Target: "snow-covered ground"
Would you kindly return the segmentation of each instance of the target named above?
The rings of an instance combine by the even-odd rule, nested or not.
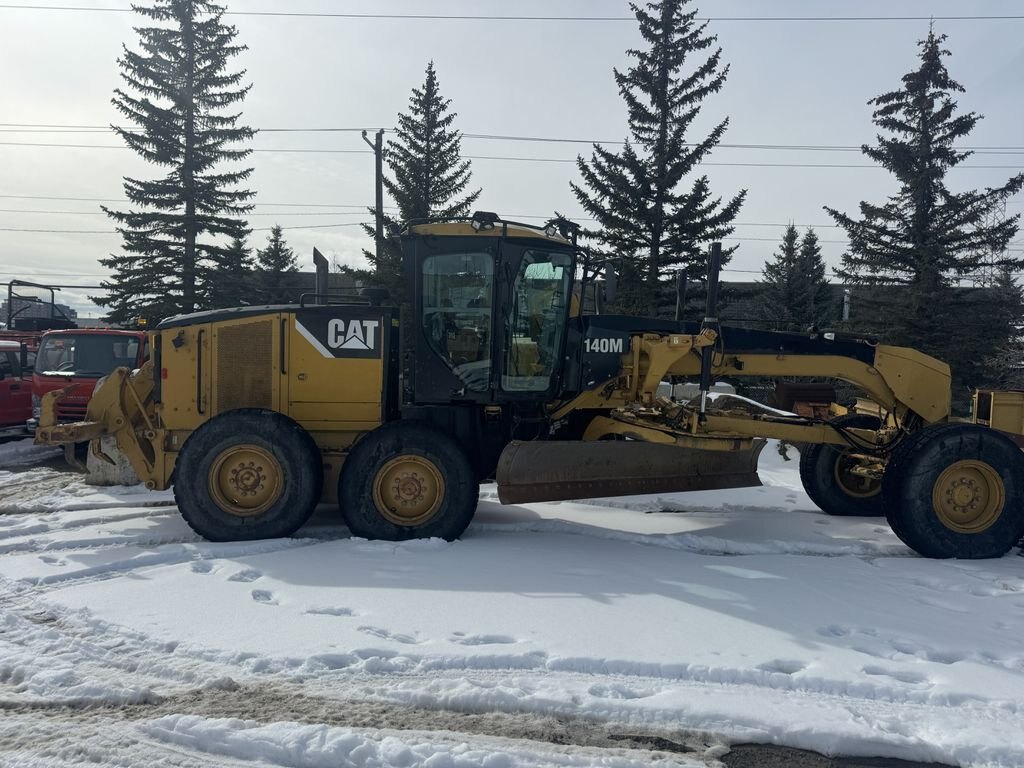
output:
[[[882,519],[832,519],[816,511],[799,486],[795,466],[769,445],[761,457],[762,488],[572,503],[501,506],[485,486],[476,519],[461,542],[386,543],[354,540],[326,506],[294,539],[224,544],[200,541],[183,523],[166,494],[91,488],[50,468],[0,472],[0,606],[0,765],[251,765],[253,760],[276,766],[554,766],[713,765],[731,742],[780,744],[832,754],[895,757],[960,765],[1024,766],[1024,561],[1014,554],[993,562],[940,562],[917,558],[892,535]]]

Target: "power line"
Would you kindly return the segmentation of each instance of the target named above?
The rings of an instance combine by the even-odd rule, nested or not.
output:
[[[780,151],[862,152],[862,146],[856,145],[749,143],[733,143],[723,142],[715,145],[714,149],[736,149],[766,151],[772,150]],[[461,132],[463,139],[563,144],[602,145],[624,145],[625,141],[493,134]],[[0,123],[0,132],[27,133],[74,132],[111,133],[109,126],[14,123]],[[347,133],[373,129],[338,127],[293,127],[289,128],[257,128],[258,133]],[[1024,146],[963,146],[953,147],[958,151],[968,151],[981,154],[1024,154]],[[333,151],[296,149],[279,151]],[[697,143],[683,143],[687,147],[695,147]],[[395,133],[394,129],[384,129],[386,133]],[[73,145],[78,146],[108,146],[104,145]],[[359,151],[369,154],[367,150]]]
[[[7,232],[48,234],[97,234],[114,235],[118,234],[116,230],[79,230],[57,229],[0,227],[0,231]],[[280,228],[284,231],[315,229],[327,229],[368,225],[372,226],[372,222],[355,222],[349,223],[285,226]],[[252,232],[272,231],[274,227],[251,228]]]
[[[633,15],[613,16],[553,16],[442,14],[397,14],[340,12],[226,11],[224,15],[231,16],[397,20],[495,21],[619,22],[637,22]],[[1022,20],[1024,16],[1016,15],[956,15],[952,16],[746,16],[698,17],[696,21],[731,22],[870,22],[941,21],[995,21]],[[89,7],[58,5],[40,5],[0,4],[0,9],[46,11],[65,11],[111,13],[130,13],[133,9],[121,7]]]
[[[305,217],[364,216],[364,211],[341,212],[337,211],[296,212],[278,211],[276,212],[247,213],[240,217],[246,219],[257,216],[268,217],[296,216]],[[801,224],[733,221],[729,224],[736,227],[781,228],[793,226],[799,229],[840,229],[840,225],[832,223],[821,223]],[[71,211],[12,209],[0,209],[0,214],[70,215],[107,215],[102,211]],[[513,220],[531,219],[536,220],[551,220],[552,214],[525,214],[509,213],[506,217]],[[570,215],[568,219],[578,222],[593,222],[597,219],[581,215]],[[384,206],[390,210],[396,210],[397,206]],[[343,206],[350,207],[366,208],[369,206]],[[265,227],[252,231],[266,231]],[[1011,243],[1011,245],[1024,245],[1024,243]],[[284,229],[295,229],[294,225]]]
[[[356,206],[365,210],[359,211],[328,211],[306,212],[301,211],[279,212],[251,212],[243,214],[240,218],[286,216],[304,216],[309,217],[338,216],[366,216],[365,209],[372,206]],[[106,212],[99,210],[75,211],[42,210],[20,209],[0,209],[0,214],[60,215],[77,216],[106,216]],[[394,210],[394,206],[384,206],[389,209]]]
[[[47,284],[47,288],[62,289],[74,289],[97,290],[109,290],[102,285],[69,285]],[[71,274],[54,273],[55,275],[65,277],[106,277],[109,275],[104,275],[99,273],[82,275]],[[49,275],[41,275],[45,277]]]
[[[314,212],[302,211],[280,211],[243,214],[245,219],[257,216],[317,216],[362,216],[368,205],[346,204],[305,204],[267,203],[262,205],[281,207],[291,206],[303,207],[357,208],[364,210],[356,211],[318,211]],[[734,221],[729,224],[736,227],[782,228],[793,226],[799,229],[841,229],[840,225],[833,223],[783,223]],[[0,214],[79,215],[107,215],[102,211],[72,211],[13,209],[0,209]],[[552,214],[531,214],[509,213],[507,219],[520,219],[549,220]],[[84,198],[56,198],[63,200],[101,201],[112,202],[130,202],[124,199]],[[55,198],[40,196],[28,196],[0,195],[0,198],[37,199],[51,200]],[[569,215],[570,220],[581,222],[592,222],[597,220],[583,215]],[[1020,245],[1024,246],[1024,242],[1013,242],[1009,245]],[[252,231],[267,231],[269,228],[257,228]],[[390,210],[396,210],[398,206],[384,206]],[[818,241],[822,242],[843,243],[846,241]],[[765,241],[776,241],[771,238],[760,238]],[[294,229],[302,227],[292,226],[283,229]],[[328,225],[331,226],[349,226],[349,224]],[[357,226],[365,222],[356,222]]]
[[[124,198],[81,197],[59,196],[27,195],[0,194],[0,199],[15,199],[61,201],[94,202],[124,203],[130,201]],[[366,209],[372,206],[365,204],[335,204],[313,203],[279,203],[273,202],[261,203],[257,202],[252,204],[257,207],[264,206],[285,207],[322,208],[351,208]],[[393,206],[384,206],[388,208],[393,208]]]
[[[885,169],[878,164],[808,163],[778,163],[705,161],[698,165],[713,167],[734,167],[755,168],[759,167],[836,169],[843,168]],[[472,160],[551,163],[560,164],[577,164],[577,159],[510,156],[472,155],[462,155],[463,159]],[[349,154],[372,155],[372,150],[344,149],[309,149],[266,148],[251,150],[254,153],[338,154]],[[103,149],[128,150],[127,146],[113,145],[51,143],[15,142],[0,141],[0,146],[45,147],[54,148]],[[965,169],[987,169],[1020,170],[1024,165],[988,164],[965,164],[954,166],[950,170]]]
[[[83,197],[9,194],[0,194],[0,199],[39,200],[54,201],[93,202],[123,203],[131,202],[125,198]],[[254,207],[286,207],[309,208],[342,208],[365,209],[372,207],[368,204],[337,204],[315,203],[273,202],[254,202]],[[548,218],[547,216],[535,215],[524,215],[518,214],[518,218]],[[816,227],[833,226],[837,225],[813,225],[797,224],[795,226],[802,227],[809,226]],[[1009,201],[1008,205],[1024,205],[1024,201]],[[390,209],[395,209],[395,206],[384,206]]]

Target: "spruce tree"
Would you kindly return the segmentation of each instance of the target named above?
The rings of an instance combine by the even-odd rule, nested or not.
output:
[[[1024,293],[1010,268],[1001,268],[995,275],[991,285],[973,292],[977,300],[978,327],[972,331],[993,335],[1002,341],[982,363],[979,379],[981,384],[1007,389],[1024,389]]]
[[[954,95],[965,89],[950,77],[943,59],[950,54],[942,46],[947,36],[930,32],[920,44],[919,67],[902,78],[903,87],[871,99],[874,121],[881,131],[876,146],[862,146],[862,152],[892,173],[900,188],[881,205],[862,201],[858,218],[828,207],[824,208],[846,232],[850,242],[838,273],[847,283],[867,288],[854,294],[871,317],[884,318],[883,336],[891,342],[913,346],[949,362],[961,395],[967,385],[981,383],[983,361],[1007,341],[989,332],[970,336],[964,330],[976,325],[979,306],[970,292],[955,288],[957,279],[977,272],[984,262],[1003,268],[1019,267],[1024,261],[1005,250],[1019,228],[1019,215],[993,221],[990,213],[1024,186],[1024,174],[1015,175],[1002,185],[981,190],[953,191],[946,186],[946,174],[972,154],[954,146],[968,136],[982,116],[973,112],[958,114]],[[1000,300],[999,293],[989,292],[990,301]],[[991,261],[991,253],[1002,255]]]
[[[773,330],[792,330],[797,326],[793,316],[797,304],[796,275],[799,256],[799,235],[797,229],[793,224],[789,224],[784,233],[779,249],[774,255],[774,260],[766,263],[763,272],[764,281],[762,313]]]
[[[209,308],[225,308],[249,305],[255,303],[253,299],[253,265],[252,252],[243,238],[235,238],[220,261],[218,269],[211,273]]]
[[[625,72],[613,70],[616,82],[627,107],[630,138],[618,153],[595,144],[590,161],[580,156],[577,161],[583,184],[570,184],[583,209],[597,221],[597,227],[588,232],[602,250],[631,262],[620,282],[621,307],[650,312],[663,280],[683,268],[691,279],[703,279],[707,271],[708,245],[733,233],[732,223],[746,195],[745,189],[726,201],[714,195],[707,175],[690,176],[720,141],[728,125],[728,118],[722,120],[705,135],[694,138],[687,137],[701,110],[703,100],[723,87],[730,67],[721,65],[721,48],[713,48],[718,38],[707,33],[707,24],[698,22],[690,0],[660,0],[631,6],[645,44],[644,49],[627,51],[636,62]],[[724,263],[735,249],[725,249]]]
[[[257,251],[255,280],[256,284],[254,295],[259,297],[260,304],[278,304],[291,303],[298,300],[299,280],[299,272],[294,252],[285,242],[280,225],[275,225],[272,229],[265,248]]]
[[[774,330],[801,331],[830,324],[836,320],[837,309],[832,297],[832,290],[826,278],[826,269],[816,233],[809,227],[801,239],[795,226],[790,223],[785,230],[779,250],[763,270],[762,314]]]
[[[442,97],[433,61],[426,67],[426,76],[422,87],[412,89],[408,112],[398,114],[397,138],[388,141],[385,148],[385,160],[392,176],[385,175],[384,186],[398,208],[397,215],[385,215],[385,226],[417,219],[463,217],[468,216],[481,191],[465,192],[471,181],[471,162],[461,158],[461,133],[452,126],[458,114],[450,110],[451,100]],[[374,272],[374,280],[390,290],[397,302],[401,294],[401,254],[397,244],[385,239],[380,261],[374,253],[363,251]],[[374,236],[374,227],[366,226],[367,235]]]
[[[125,48],[118,61],[125,87],[116,89],[111,102],[133,127],[111,127],[140,158],[167,171],[162,177],[146,179],[124,178],[124,191],[131,204],[128,210],[103,209],[114,220],[123,239],[122,252],[99,261],[115,274],[102,284],[109,294],[95,300],[108,308],[108,320],[122,323],[140,314],[152,320],[211,306],[216,276],[231,268],[230,241],[247,235],[246,215],[252,193],[238,186],[248,178],[252,169],[238,166],[251,151],[238,145],[254,135],[253,129],[239,125],[237,107],[250,88],[241,84],[245,70],[230,71],[229,62],[246,47],[235,43],[236,29],[222,22],[224,8],[204,0],[154,0],[151,6],[133,5],[134,10],[150,22],[137,28],[139,50]]]
[[[812,327],[823,328],[836,322],[839,318],[839,307],[831,286],[827,278],[827,272],[818,237],[813,228],[808,227],[801,239],[797,270],[798,280],[800,286],[798,296],[801,309],[797,317],[798,329],[802,330]]]

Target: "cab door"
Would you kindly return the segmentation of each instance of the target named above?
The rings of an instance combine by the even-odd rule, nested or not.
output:
[[[31,415],[31,384],[22,378],[19,356],[16,351],[5,350],[0,352],[0,426],[6,426],[18,424],[23,425]]]

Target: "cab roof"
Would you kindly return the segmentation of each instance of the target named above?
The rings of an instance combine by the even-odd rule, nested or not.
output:
[[[141,329],[91,328],[75,328],[71,329],[52,330],[43,332],[42,335],[46,336],[65,335],[133,335],[138,336],[147,334],[145,330]]]
[[[496,222],[493,228],[477,230],[473,228],[470,221],[454,221],[420,224],[415,224],[408,227],[404,234],[415,235],[485,237],[505,237],[523,239],[537,239],[561,245],[570,245],[571,243],[559,234],[549,236],[544,229],[525,224],[510,222]]]

